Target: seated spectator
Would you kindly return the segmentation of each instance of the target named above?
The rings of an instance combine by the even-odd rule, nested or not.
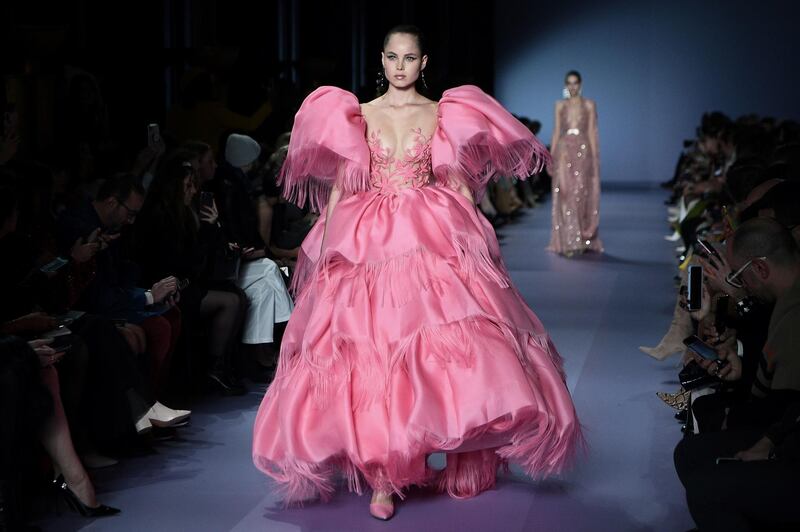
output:
[[[170,360],[180,333],[180,313],[176,306],[177,290],[177,279],[171,276],[157,281],[148,290],[137,286],[140,278],[139,266],[129,259],[125,247],[117,241],[124,227],[134,222],[144,202],[144,191],[135,176],[121,174],[108,179],[101,187],[94,201],[87,200],[64,211],[58,221],[57,243],[62,252],[69,249],[79,239],[97,236],[100,248],[95,258],[95,273],[75,308],[114,319],[140,325],[146,334],[151,376],[157,395],[163,393]]]
[[[55,366],[65,354],[48,347],[47,341],[26,342],[14,336],[0,336],[0,530],[22,530],[24,520],[19,514],[15,495],[17,482],[31,469],[22,466],[30,466],[30,451],[38,440],[52,461],[54,472],[54,486],[72,509],[87,517],[99,517],[117,514],[120,510],[100,504],[97,500],[92,482],[76,454],[60,397],[58,373]]]
[[[218,168],[212,187],[220,210],[219,215],[220,222],[229,242],[237,244],[242,250],[243,264],[236,283],[246,292],[250,303],[244,325],[242,343],[252,345],[270,344],[276,341],[275,324],[287,322],[294,306],[278,264],[266,257],[269,252],[258,231],[258,219],[254,199],[249,191],[249,181],[246,174],[256,160],[260,152],[260,147],[252,138],[242,135],[231,135],[228,139],[225,156],[226,161]],[[274,349],[265,349],[269,354],[256,355],[263,365],[270,366],[274,365]]]
[[[800,524],[800,512],[788,497],[797,487],[800,454],[796,434],[800,412],[797,405],[800,400],[800,257],[800,250],[788,230],[771,219],[753,219],[742,224],[733,235],[727,259],[733,271],[727,278],[730,283],[743,286],[756,299],[775,302],[763,355],[749,401],[731,408],[726,421],[729,430],[695,435],[684,439],[675,449],[675,464],[680,478],[686,489],[690,512],[701,530],[760,530],[758,523]],[[710,361],[699,362],[712,374],[727,382],[737,381],[742,376],[742,365],[734,345],[722,345],[717,350],[723,366]],[[715,464],[716,457],[735,457],[742,462],[734,464]],[[780,457],[780,462],[767,460],[774,454]]]
[[[87,465],[109,464],[110,460],[95,453],[93,445],[114,442],[130,433],[133,424],[141,431],[150,428],[152,418],[163,425],[178,414],[158,406],[159,414],[152,410],[155,404],[149,388],[141,377],[137,364],[119,331],[110,320],[88,314],[69,319],[67,331],[73,332],[71,355],[61,367],[67,377],[63,387],[63,397],[82,457],[88,461]],[[65,260],[60,258],[59,269],[52,271],[35,265],[40,255],[16,229],[16,210],[14,191],[0,188],[0,249],[5,260],[0,263],[0,292],[7,294],[0,305],[0,332],[33,338],[54,331],[60,323],[52,314],[70,310],[91,277],[85,273],[91,271],[99,243],[76,240]]]
[[[209,321],[208,348],[212,361],[208,375],[214,385],[227,394],[243,394],[246,390],[232,372],[232,356],[239,338],[247,301],[233,285],[227,290],[209,288],[209,268],[213,260],[214,250],[227,244],[217,224],[217,211],[214,205],[202,207],[199,218],[191,208],[197,192],[194,170],[191,161],[194,156],[193,152],[179,151],[169,155],[159,169],[135,226],[136,253],[137,261],[142,267],[144,279],[148,281],[174,275],[189,285],[180,291],[180,305],[184,326],[196,325],[195,316]]]

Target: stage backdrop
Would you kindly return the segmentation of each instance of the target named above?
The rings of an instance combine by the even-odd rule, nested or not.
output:
[[[498,0],[495,5],[495,96],[513,112],[542,121],[541,139],[549,144],[552,132],[554,101],[561,97],[564,74],[572,68],[582,72],[585,96],[596,100],[598,106],[602,180],[606,183],[656,183],[671,178],[683,139],[692,137],[703,111],[720,110],[733,117],[751,112],[800,120],[800,98],[797,94],[799,39],[789,2],[772,0],[749,1],[735,0],[713,2],[648,0],[591,2],[580,0],[541,3],[522,0]]]

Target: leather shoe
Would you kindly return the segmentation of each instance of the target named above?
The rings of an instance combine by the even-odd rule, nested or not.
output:
[[[170,427],[183,422],[191,416],[191,411],[187,410],[177,410],[169,408],[159,402],[155,402],[144,416],[136,424],[137,431],[141,434],[140,425],[149,429],[148,425],[159,427]]]

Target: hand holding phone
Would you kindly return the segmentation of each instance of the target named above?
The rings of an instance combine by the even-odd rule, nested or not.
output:
[[[177,291],[177,285],[178,281],[175,277],[171,276],[154,283],[151,289],[151,293],[153,298],[153,303],[157,304],[162,302]]]
[[[212,192],[200,191],[200,217],[202,221],[213,225],[218,221],[219,217],[218,211],[214,200],[214,196]]]
[[[721,343],[716,349],[703,342],[695,336],[690,336],[684,340],[685,345],[695,354],[695,361],[711,375],[728,382],[736,381],[740,379],[742,375],[742,363],[735,348]]]
[[[699,355],[706,360],[713,361],[721,361],[717,352],[713,347],[704,342],[698,337],[695,335],[691,335],[683,340],[683,343],[693,352]]]

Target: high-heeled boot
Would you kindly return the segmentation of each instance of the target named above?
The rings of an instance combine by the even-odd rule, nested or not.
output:
[[[683,340],[693,333],[693,327],[691,318],[688,312],[680,306],[680,299],[678,298],[675,305],[672,322],[669,329],[656,347],[639,346],[640,350],[659,361],[664,359],[673,354],[681,352],[685,350]]]

